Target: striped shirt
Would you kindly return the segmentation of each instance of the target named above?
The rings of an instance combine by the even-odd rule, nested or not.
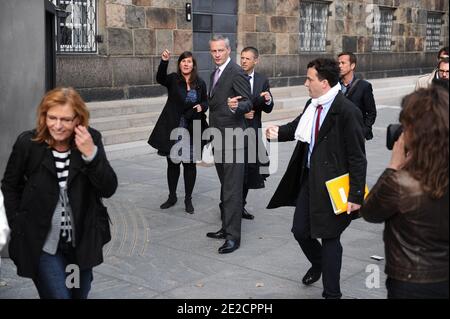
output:
[[[60,194],[60,201],[62,206],[61,227],[61,236],[66,242],[70,242],[72,239],[72,226],[69,212],[65,208],[68,204],[68,199],[62,194],[65,194],[64,190],[66,189],[68,176],[69,172],[70,158],[70,150],[63,152],[59,152],[55,150],[52,150],[55,162],[58,181],[61,190]]]

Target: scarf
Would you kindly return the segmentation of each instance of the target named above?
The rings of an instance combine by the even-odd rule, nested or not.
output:
[[[294,138],[302,142],[310,143],[311,141],[312,129],[314,117],[315,112],[318,105],[322,105],[327,104],[332,101],[333,101],[336,96],[339,92],[341,88],[339,83],[333,87],[325,94],[315,99],[311,99],[311,102],[301,117],[298,125],[295,132]]]

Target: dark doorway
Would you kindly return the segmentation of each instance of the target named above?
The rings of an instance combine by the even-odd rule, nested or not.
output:
[[[193,0],[193,48],[195,57],[197,58],[199,75],[206,81],[209,88],[210,75],[214,67],[209,51],[209,41],[214,34],[221,34],[229,38],[232,51],[231,56],[233,60],[236,55],[237,44],[236,40],[237,28],[237,0]]]

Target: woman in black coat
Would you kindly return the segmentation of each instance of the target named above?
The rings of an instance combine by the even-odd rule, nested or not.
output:
[[[148,143],[158,150],[158,154],[167,158],[167,175],[169,190],[169,199],[160,206],[161,209],[166,209],[174,205],[177,201],[176,191],[180,172],[180,164],[183,163],[185,188],[185,211],[192,214],[194,210],[192,203],[192,194],[196,177],[196,160],[200,160],[202,147],[205,143],[201,141],[201,136],[194,136],[196,125],[201,133],[207,126],[206,120],[207,102],[207,91],[205,82],[197,76],[197,65],[192,53],[187,51],[181,54],[178,60],[176,73],[166,74],[171,53],[166,49],[162,54],[162,58],[157,73],[157,82],[168,88],[168,99],[158,120],[149,138]],[[177,139],[170,138],[175,131]]]
[[[110,239],[109,218],[100,198],[112,196],[117,188],[117,178],[106,157],[99,132],[88,126],[89,113],[84,102],[73,88],[58,88],[49,92],[43,97],[38,110],[37,129],[21,133],[14,145],[5,172],[1,188],[3,192],[6,212],[11,229],[11,240],[9,246],[9,255],[16,265],[18,275],[31,278],[34,282],[41,298],[87,298],[92,282],[92,268],[103,262],[102,248]],[[66,282],[74,283],[71,288]]]

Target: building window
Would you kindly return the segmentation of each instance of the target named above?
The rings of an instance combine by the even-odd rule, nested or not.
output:
[[[60,10],[57,17],[57,53],[97,53],[96,33],[97,31],[96,12],[96,0],[51,0]]]
[[[438,51],[440,47],[441,28],[442,24],[442,13],[436,12],[427,12],[427,20],[426,47],[426,51]]]
[[[392,33],[392,21],[394,17],[394,9],[390,8],[379,8],[379,10],[375,10],[374,14],[373,35],[373,42],[372,51],[391,51]]]
[[[373,44],[372,51],[391,51],[392,30],[393,22],[393,17],[394,9],[390,8],[386,8],[380,7],[379,10],[375,10],[374,14],[373,37]]]
[[[299,40],[300,52],[322,52],[326,51],[327,22],[328,22],[328,2],[302,1],[300,3],[300,22],[299,31],[300,29]]]

